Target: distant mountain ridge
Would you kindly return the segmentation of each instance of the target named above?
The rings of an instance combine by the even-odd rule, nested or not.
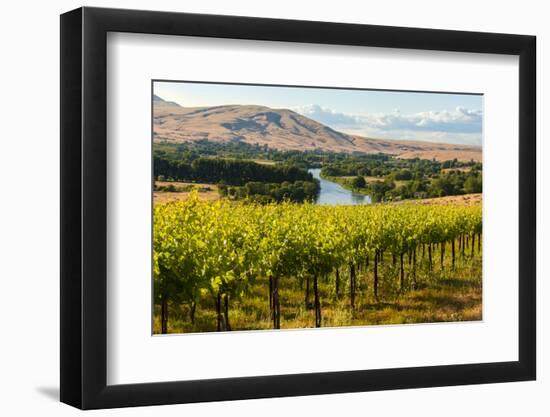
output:
[[[155,107],[160,106],[182,107],[178,104],[178,103],[170,101],[166,101],[162,99],[162,98],[158,96],[153,94],[153,102],[155,106]]]
[[[272,149],[311,151],[315,150],[337,152],[385,153],[405,158],[446,159],[472,160],[481,161],[481,147],[413,141],[406,141],[374,139],[351,135],[338,131],[288,109],[278,109],[257,105],[227,105],[208,107],[183,107],[174,102],[166,101],[157,96],[153,96],[154,114],[154,142],[183,143],[206,139],[215,142],[244,142],[250,144],[266,145]]]

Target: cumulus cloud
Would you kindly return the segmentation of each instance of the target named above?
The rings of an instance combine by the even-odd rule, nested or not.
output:
[[[458,107],[453,110],[420,112],[416,113],[404,114],[396,110],[389,113],[352,114],[337,112],[315,104],[294,109],[296,111],[321,123],[326,124],[335,129],[351,133],[398,139],[417,139],[436,140],[456,143],[481,144],[482,121],[483,117],[481,110],[474,110]]]
[[[300,107],[293,109],[297,112],[316,121],[330,125],[355,125],[357,122],[357,116],[333,111],[332,109],[324,108],[316,104]]]
[[[468,133],[472,133],[481,132],[482,114],[481,110],[470,110],[462,107],[458,107],[452,111],[434,111],[422,112],[411,114],[403,114],[397,112],[386,114],[374,114],[363,116],[358,118],[358,123],[363,124],[369,127],[385,130],[412,130],[437,132]]]

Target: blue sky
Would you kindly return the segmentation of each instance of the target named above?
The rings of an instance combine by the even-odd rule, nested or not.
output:
[[[449,143],[481,145],[482,138],[483,98],[479,95],[428,93],[365,90],[306,88],[194,83],[186,82],[154,82],[154,93],[165,100],[174,101],[185,107],[196,107],[235,104],[251,104],[290,109],[343,132],[377,138],[396,139],[408,139]]]

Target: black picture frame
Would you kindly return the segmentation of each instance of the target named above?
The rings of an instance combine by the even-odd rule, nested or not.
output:
[[[536,38],[531,36],[303,21],[95,8],[84,7],[61,15],[61,214],[61,401],[82,409],[89,409],[337,393],[534,380],[536,376],[536,54]],[[107,282],[106,265],[107,251],[107,153],[106,132],[107,122],[106,99],[107,90],[106,51],[107,32],[120,32],[328,44],[516,55],[519,59],[519,361],[506,362],[264,376],[107,386]]]

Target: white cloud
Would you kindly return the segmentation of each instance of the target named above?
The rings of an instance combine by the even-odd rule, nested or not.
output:
[[[383,114],[373,114],[357,118],[358,122],[367,126],[384,130],[407,130],[434,131],[453,133],[481,133],[482,113],[480,110],[469,110],[458,106],[454,111],[433,111],[421,112],[413,114],[402,114],[398,112]]]
[[[479,145],[481,144],[482,121],[483,117],[481,110],[472,110],[460,107],[453,110],[437,111],[428,111],[409,114],[404,114],[396,110],[390,113],[352,114],[337,112],[315,104],[293,109],[296,111],[319,122],[326,124],[335,129],[350,133],[374,137],[402,139],[413,139]]]
[[[321,123],[329,124],[330,126],[335,125],[355,125],[357,122],[357,116],[333,111],[332,109],[324,108],[316,104],[311,105],[295,108],[293,110],[305,116],[315,120]]]

